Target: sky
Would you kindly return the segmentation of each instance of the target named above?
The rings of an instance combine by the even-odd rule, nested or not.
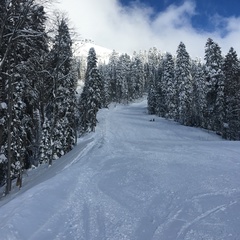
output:
[[[178,46],[181,41],[186,45],[187,50],[192,58],[200,57],[204,58],[204,49],[206,42],[209,37],[219,44],[224,56],[232,46],[240,56],[240,0],[201,0],[197,1],[191,0],[139,0],[135,1],[123,0],[59,0],[57,8],[67,13],[72,27],[74,27],[80,39],[91,39],[98,45],[121,52],[130,54],[134,51],[147,50],[152,47],[157,47],[160,51],[175,54]]]

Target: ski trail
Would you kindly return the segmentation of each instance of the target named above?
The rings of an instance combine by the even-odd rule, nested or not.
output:
[[[183,240],[183,236],[186,231],[194,224],[205,218],[214,213],[224,209],[227,206],[225,205],[221,205],[219,206],[218,206],[205,212],[197,217],[192,221],[185,224],[184,225],[180,230],[177,235],[177,238],[176,239],[182,238]]]
[[[217,136],[198,129],[181,126],[173,122],[156,117],[154,123],[148,120],[153,117],[146,115],[146,101],[125,106],[119,106],[102,109],[98,115],[98,124],[95,132],[83,138],[75,149],[48,168],[38,174],[31,184],[25,184],[17,197],[0,206],[0,238],[12,240],[41,240],[45,239],[58,240],[198,240],[211,240],[215,239],[234,240],[239,239],[240,183],[239,143],[224,141]]]

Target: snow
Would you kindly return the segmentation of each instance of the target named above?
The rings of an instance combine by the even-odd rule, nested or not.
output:
[[[21,190],[14,188],[11,194],[0,201],[0,233],[1,239],[36,240],[48,239],[87,240],[157,240],[161,239],[166,240],[227,240],[240,239],[240,184],[240,153],[239,142],[227,141],[223,140],[218,136],[204,130],[182,126],[177,123],[156,117],[154,121],[150,121],[153,117],[146,114],[146,100],[126,106],[118,105],[100,111],[98,115],[99,123],[95,132],[80,139],[77,146],[71,152],[59,159],[49,168],[45,165],[30,171],[24,178],[23,186]]]
[[[74,48],[73,54],[74,52],[74,56],[79,57],[84,60],[87,61],[87,59],[90,48],[94,48],[95,50],[98,61],[98,63],[108,63],[110,55],[112,54],[113,50],[111,50],[96,44],[94,42],[88,41],[75,41],[74,43],[73,50]]]
[[[5,155],[0,153],[0,164],[6,161],[7,159]]]
[[[0,109],[7,109],[7,104],[5,102],[1,102],[0,105]]]

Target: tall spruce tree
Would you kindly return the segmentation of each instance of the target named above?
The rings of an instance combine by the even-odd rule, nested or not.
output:
[[[160,108],[159,104],[159,100],[161,92],[161,83],[160,85],[161,77],[161,69],[160,65],[161,59],[161,55],[157,49],[156,48],[152,48],[148,50],[147,59],[147,64],[145,65],[146,79],[147,77],[149,83],[148,98],[148,110],[150,114],[159,114],[159,110]]]
[[[172,55],[170,53],[166,53],[163,63],[163,66],[162,81],[164,85],[163,88],[164,95],[164,99],[166,111],[165,116],[168,118],[172,119],[176,119],[177,103],[177,85],[175,81],[174,72],[174,63]]]
[[[228,139],[236,140],[240,140],[240,108],[239,110],[240,102],[240,64],[236,51],[232,48],[230,48],[230,49],[224,60],[223,68],[224,76],[225,74],[224,93],[224,97],[225,103],[224,108],[225,112],[224,121],[224,129],[223,136]]]
[[[100,75],[102,79],[103,88],[102,99],[103,100],[102,105],[103,107],[107,107],[110,104],[111,100],[111,94],[110,83],[109,66],[108,64],[102,64],[98,67]]]
[[[207,116],[208,127],[212,130],[222,133],[223,129],[224,107],[224,75],[222,69],[223,62],[223,58],[221,54],[221,50],[217,43],[215,43],[210,37],[207,41],[205,48],[205,58],[206,62],[205,69],[206,79],[207,91],[206,96],[207,106],[208,118]]]
[[[97,114],[98,110],[102,107],[102,101],[103,85],[102,81],[101,76],[97,67],[97,60],[96,53],[94,48],[90,48],[88,56],[87,69],[85,77],[85,84],[82,93],[80,97],[80,132],[83,133],[89,131],[94,131],[97,123]]]
[[[130,100],[139,98],[143,96],[144,92],[145,81],[144,70],[144,66],[140,56],[136,55],[135,56],[132,60],[130,72],[130,76],[129,81],[130,79],[129,88],[129,89],[131,89],[129,96],[130,94]]]
[[[131,62],[130,58],[131,57],[126,54],[122,54],[119,58],[116,67],[116,96],[117,102],[121,102],[126,103],[130,100],[128,98],[129,96],[129,91],[128,87],[130,74],[130,62]]]
[[[177,91],[178,96],[177,119],[181,124],[186,125],[192,125],[192,83],[191,68],[190,57],[186,49],[185,45],[181,42],[178,47],[176,59],[175,76],[178,88]]]
[[[203,66],[199,60],[197,60],[192,62],[192,68],[193,86],[193,95],[192,93],[193,98],[192,107],[193,121],[193,125],[199,127],[205,127],[204,122],[205,113],[206,109],[206,83],[204,77],[204,70]]]
[[[60,157],[72,149],[75,143],[76,130],[75,121],[76,98],[75,94],[76,88],[76,82],[77,80],[72,67],[72,42],[67,21],[68,20],[60,16],[57,20],[58,26],[57,33],[54,40],[53,46],[50,53],[49,65],[50,65],[51,76],[50,81],[51,79],[53,83],[52,96],[52,101],[48,108],[50,108],[48,111],[46,121],[50,121],[50,134],[47,133],[47,136],[41,136],[44,138],[49,136],[51,144],[52,156],[49,161],[50,166],[52,164],[52,160]]]
[[[116,97],[117,97],[116,93],[117,89],[117,85],[116,74],[117,65],[119,57],[118,53],[114,50],[113,51],[109,59],[108,70],[109,87],[110,95],[109,97],[110,101],[115,102],[117,101]]]
[[[32,16],[31,21],[28,23],[32,25],[32,29],[39,35],[33,40],[31,39],[27,39],[27,45],[31,47],[27,51],[27,58],[26,65],[23,71],[25,74],[27,79],[26,84],[24,95],[24,101],[26,104],[26,108],[30,118],[29,119],[27,128],[27,132],[29,144],[27,147],[27,153],[29,160],[29,164],[38,164],[40,151],[40,146],[42,127],[44,116],[43,112],[41,111],[41,107],[47,103],[43,101],[42,93],[45,93],[46,86],[45,85],[45,80],[47,77],[46,71],[47,67],[45,60],[49,52],[49,39],[46,33],[45,27],[46,19],[46,14],[44,10],[43,6],[35,6],[31,14]]]
[[[156,89],[155,82],[154,82],[152,77],[150,78],[149,79],[148,88],[148,92],[147,103],[148,113],[151,114],[156,114]],[[148,73],[149,76],[152,73]]]

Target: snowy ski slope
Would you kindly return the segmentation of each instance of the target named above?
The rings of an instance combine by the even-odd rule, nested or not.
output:
[[[79,144],[73,151],[54,163],[52,167],[43,166],[28,173],[24,180],[23,188],[19,191],[15,188],[11,194],[0,201],[0,240],[7,240],[116,240],[240,240],[240,142],[226,141],[215,135],[204,130],[182,126],[174,122],[155,117],[155,121],[150,121],[153,117],[146,114],[146,100],[126,106],[118,105],[100,111],[98,115],[99,123],[95,132],[79,140]]]

